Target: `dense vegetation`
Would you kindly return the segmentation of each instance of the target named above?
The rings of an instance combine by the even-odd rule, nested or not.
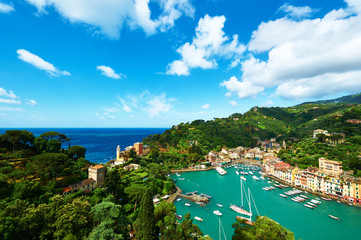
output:
[[[294,234],[290,231],[274,221],[268,218],[263,216],[258,216],[253,226],[245,225],[243,220],[236,219],[238,220],[231,226],[235,229],[234,231],[234,235],[232,236],[232,240],[294,240]]]
[[[183,239],[192,239],[196,236],[202,239],[202,233],[196,225],[194,225],[188,214],[180,225],[175,218],[175,206],[171,203],[162,203],[153,210],[152,196],[156,194],[162,195],[174,192],[174,183],[167,177],[168,169],[148,159],[148,163],[134,155],[132,161],[141,162],[143,167],[134,171],[127,171],[120,168],[113,168],[107,172],[103,188],[98,188],[91,192],[78,192],[64,197],[60,195],[63,187],[87,178],[87,168],[91,164],[84,159],[86,150],[80,146],[71,146],[67,149],[62,149],[62,144],[68,140],[64,135],[54,132],[45,133],[36,138],[29,131],[10,130],[1,136],[0,173],[0,239],[129,239],[131,233],[139,224],[146,215],[152,221],[153,236],[166,236],[175,233]],[[137,239],[151,239],[146,235],[138,234]],[[149,226],[142,226],[138,231],[149,229]],[[153,216],[147,213],[150,212],[154,212]]]

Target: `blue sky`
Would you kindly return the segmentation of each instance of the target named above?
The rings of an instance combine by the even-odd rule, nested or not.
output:
[[[0,0],[0,126],[5,127],[169,127],[181,122],[227,116],[235,112],[244,112],[254,106],[288,106],[311,100],[333,98],[361,91],[361,3],[357,0],[304,1],[258,0],[249,1],[239,0],[81,0],[22,0],[16,1]]]

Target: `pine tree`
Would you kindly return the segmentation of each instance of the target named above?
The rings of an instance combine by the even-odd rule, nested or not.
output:
[[[146,190],[141,200],[139,214],[137,220],[135,221],[136,239],[141,240],[156,240],[157,238],[156,230],[156,226],[154,214],[154,207],[150,190]]]

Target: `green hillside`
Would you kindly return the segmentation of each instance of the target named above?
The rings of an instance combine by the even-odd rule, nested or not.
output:
[[[174,152],[185,153],[196,153],[200,156],[206,154],[211,150],[219,151],[223,147],[233,148],[238,146],[255,147],[258,141],[266,140],[272,138],[276,138],[279,143],[284,140],[288,142],[288,146],[298,150],[299,156],[294,154],[285,155],[285,159],[290,162],[304,164],[304,166],[316,164],[317,157],[322,156],[327,157],[327,151],[330,151],[330,147],[325,148],[326,150],[320,155],[316,148],[312,150],[315,154],[303,151],[305,144],[316,144],[307,140],[311,138],[315,129],[324,129],[330,132],[344,133],[346,136],[346,142],[349,146],[342,144],[337,147],[342,154],[338,157],[334,153],[334,159],[341,160],[340,157],[349,156],[348,151],[353,151],[352,158],[348,159],[346,167],[350,169],[356,168],[361,169],[361,164],[358,163],[358,156],[360,152],[357,144],[361,143],[361,133],[360,124],[346,121],[352,119],[361,119],[361,106],[358,102],[360,94],[343,97],[339,99],[345,99],[349,101],[355,100],[355,103],[334,103],[334,99],[326,103],[317,102],[307,103],[290,107],[283,108],[279,107],[254,107],[245,113],[235,113],[228,117],[224,118],[217,118],[208,121],[200,120],[180,124],[171,128],[163,133],[147,137],[144,141],[153,148],[158,148],[166,151],[170,149]],[[319,149],[322,144],[327,145],[320,142]]]

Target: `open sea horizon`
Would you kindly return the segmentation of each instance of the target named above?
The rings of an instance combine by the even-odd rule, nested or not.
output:
[[[39,136],[43,133],[51,131],[55,131],[65,135],[72,140],[63,144],[63,148],[68,148],[69,144],[72,146],[75,145],[79,145],[86,148],[86,159],[94,163],[105,163],[112,159],[114,159],[116,155],[116,148],[119,144],[122,150],[126,147],[132,145],[136,142],[140,142],[149,135],[160,134],[169,128],[0,128],[0,134],[4,134],[6,130],[26,130],[33,133],[35,137]]]

